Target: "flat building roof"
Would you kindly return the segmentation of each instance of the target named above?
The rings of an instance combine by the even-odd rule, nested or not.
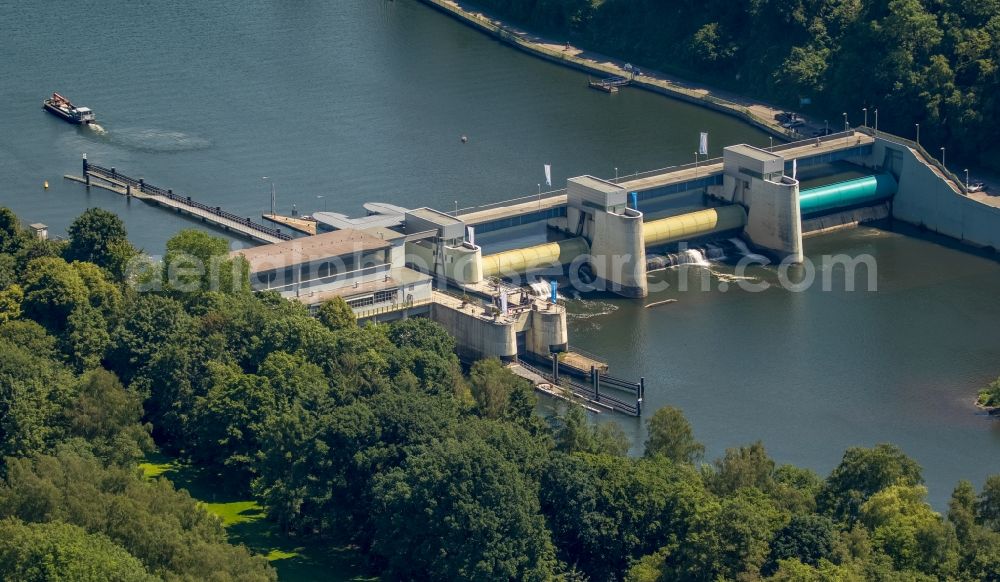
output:
[[[761,161],[768,161],[776,159],[783,159],[781,156],[763,149],[745,144],[738,144],[724,148],[725,151],[730,151]]]
[[[573,182],[597,191],[608,193],[614,193],[624,190],[620,185],[605,180],[588,175],[569,178],[569,180]]]
[[[249,263],[251,272],[259,272],[292,265],[312,262],[330,258],[347,256],[390,248],[390,242],[367,233],[352,229],[344,229],[312,236],[297,238],[282,242],[233,251],[230,256],[242,255]]]

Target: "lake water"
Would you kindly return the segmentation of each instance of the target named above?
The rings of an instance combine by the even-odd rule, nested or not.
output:
[[[256,217],[268,207],[270,182],[275,184],[279,212],[329,210],[359,213],[366,200],[451,209],[535,193],[550,162],[556,188],[572,175],[615,176],[692,161],[699,131],[709,131],[712,157],[730,143],[768,144],[766,135],[732,118],[633,89],[611,96],[586,89],[586,76],[523,55],[411,0],[279,3],[255,0],[237,5],[217,0],[152,3],[82,1],[43,11],[28,3],[0,0],[0,99],[6,114],[0,145],[0,200],[30,222],[45,222],[56,236],[87,206],[101,206],[123,215],[134,242],[155,255],[175,231],[194,223],[138,202],[62,180],[63,174],[80,172],[80,156],[243,215]],[[607,355],[618,375],[648,378],[647,410],[669,403],[682,406],[712,458],[731,447],[761,438],[776,459],[828,472],[848,445],[895,441],[924,466],[933,501],[940,508],[960,477],[981,483],[987,473],[1000,471],[1000,424],[978,415],[971,403],[976,389],[1000,373],[1000,267],[996,262],[911,233],[867,229],[807,240],[808,255],[868,252],[878,259],[878,293],[666,291],[649,299],[676,297],[679,302],[652,309],[621,299],[588,299],[572,303],[571,334],[575,345]],[[95,110],[105,133],[73,127],[43,112],[39,102],[53,90]],[[644,437],[639,421],[603,415],[624,424],[639,448]],[[670,281],[680,273],[666,270],[652,279]],[[773,279],[775,271],[763,269],[754,276]]]

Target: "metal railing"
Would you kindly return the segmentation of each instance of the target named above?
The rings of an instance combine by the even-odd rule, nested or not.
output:
[[[424,305],[430,303],[431,299],[422,299],[418,301],[411,300],[400,303],[398,302],[371,308],[367,310],[354,312],[357,320],[365,319],[379,315],[393,313],[402,310]]]
[[[876,132],[873,128],[865,127],[858,127],[857,131],[900,145],[912,148],[918,151],[928,164],[933,166],[939,170],[947,179],[954,183],[963,194],[967,195],[969,194],[967,186],[963,181],[940,162],[937,158],[933,156],[919,143],[893,134],[882,131]]]
[[[263,290],[274,291],[280,293],[286,291],[308,292],[311,287],[322,284],[332,283],[364,276],[385,273],[391,270],[391,265],[386,263],[362,268],[317,278],[294,282],[278,286],[268,286]]]
[[[291,240],[291,236],[280,231],[280,229],[274,228],[258,223],[247,217],[243,217],[221,209],[221,207],[212,207],[194,200],[190,196],[186,197],[175,194],[171,190],[161,188],[118,172],[113,168],[107,168],[87,162],[87,171],[111,181],[117,181],[138,189],[140,193],[164,197],[190,207],[198,209],[213,215],[233,222],[239,225],[283,241]]]

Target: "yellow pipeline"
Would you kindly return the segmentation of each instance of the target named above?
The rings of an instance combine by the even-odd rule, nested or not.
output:
[[[736,205],[732,205],[702,210],[648,222],[644,222],[644,242],[647,247],[653,247],[679,241],[692,239],[716,232],[741,228],[745,225],[747,216],[742,206]]]
[[[482,257],[483,277],[497,276],[503,274],[521,273],[544,267],[570,264],[576,257],[589,253],[589,245],[584,238],[577,237],[525,248],[507,251]]]

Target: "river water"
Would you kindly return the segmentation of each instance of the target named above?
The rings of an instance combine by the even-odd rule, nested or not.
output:
[[[64,181],[62,174],[79,173],[80,156],[243,215],[256,217],[268,207],[270,183],[275,185],[279,212],[329,210],[358,213],[366,200],[451,209],[536,193],[544,178],[542,164],[552,164],[555,188],[576,174],[612,177],[691,161],[700,131],[709,131],[711,157],[730,143],[768,144],[766,135],[732,118],[633,89],[611,96],[586,89],[586,76],[521,54],[411,0],[284,3],[258,0],[236,5],[218,0],[147,3],[86,0],[43,11],[28,3],[0,0],[0,99],[6,114],[0,145],[0,200],[30,222],[45,222],[56,236],[87,206],[101,206],[123,215],[134,242],[155,255],[175,231],[195,223],[113,194]],[[934,504],[941,507],[959,477],[981,483],[987,473],[1000,471],[1000,424],[977,414],[971,402],[976,389],[1000,373],[1000,267],[996,262],[914,233],[868,228],[807,241],[808,255],[870,253],[878,260],[878,293],[744,291],[664,291],[649,300],[676,297],[679,302],[650,310],[628,300],[595,298],[572,302],[571,334],[576,345],[607,355],[618,375],[648,378],[647,411],[668,403],[682,406],[712,458],[732,446],[762,438],[776,459],[828,472],[847,446],[895,441],[923,465]],[[54,90],[96,111],[104,133],[71,126],[41,111],[40,100]],[[640,421],[613,417],[633,436],[638,451],[644,438]],[[654,274],[652,279],[676,283],[677,270]],[[714,265],[711,281],[720,282],[730,267]],[[776,272],[764,268],[753,276],[774,279]]]

